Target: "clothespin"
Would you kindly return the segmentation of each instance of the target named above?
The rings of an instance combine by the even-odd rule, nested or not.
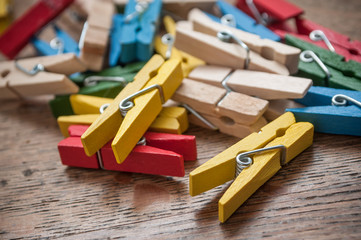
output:
[[[91,6],[88,15],[87,21],[84,25],[82,35],[79,41],[79,48],[81,49],[80,58],[85,64],[88,69],[95,71],[100,71],[102,68],[107,48],[108,40],[110,31],[112,24],[112,17],[115,10],[113,2],[109,0],[95,0],[91,2]]]
[[[48,94],[62,94],[75,93],[78,91],[78,87],[70,80],[65,76],[77,72],[85,71],[85,67],[74,54],[61,54],[61,55],[41,57],[30,58],[11,61],[0,62],[1,79],[0,86],[0,99],[23,98],[39,95]]]
[[[197,67],[189,74],[188,78],[183,80],[182,84],[173,96],[172,99],[178,102],[187,104],[200,114],[222,132],[228,134],[242,138],[253,132],[257,131],[267,123],[262,116],[268,109],[268,100],[302,98],[313,83],[310,79],[306,79],[267,73],[254,71],[240,70],[233,70],[229,68],[207,65]],[[269,115],[275,115],[275,112],[280,114],[279,106],[277,105],[270,109]],[[194,116],[190,121],[198,125],[199,121],[195,121]],[[282,113],[284,112],[285,108],[283,108]]]
[[[313,128],[312,124],[305,122],[296,122],[293,114],[288,112],[284,114],[261,129],[261,131],[253,133],[211,159],[191,172],[189,176],[189,187],[191,196],[195,196],[203,192],[211,189],[235,178],[234,182],[229,187],[219,201],[219,220],[224,223],[253,193],[276,173],[285,164],[298,155],[312,144],[313,140]],[[249,156],[261,151],[262,153],[254,155],[253,159]],[[269,151],[263,152],[267,148]]]
[[[13,59],[20,51],[29,41],[32,36],[57,16],[73,2],[73,0],[40,0],[32,6],[27,12],[15,21],[12,25],[8,27],[5,31],[0,37],[0,52],[4,55],[9,59]]]
[[[298,121],[307,121],[312,123],[315,127],[315,131],[319,132],[335,134],[341,134],[361,136],[361,92],[323,87],[311,87],[310,89],[304,98],[296,100],[307,107],[303,108],[293,108],[285,110],[292,112]]]
[[[197,9],[193,9],[189,14],[188,18],[193,24],[193,30],[204,33],[211,34],[215,36],[218,34],[232,34],[238,39],[247,45],[249,49],[257,53],[262,57],[271,60],[275,61],[287,67],[288,71],[292,74],[296,73],[298,69],[298,61],[300,50],[294,47],[267,39],[262,39],[257,35],[245,32],[228,25],[217,23],[208,18],[206,14],[201,11]]]
[[[181,62],[184,77],[187,77],[191,70],[200,65],[205,65],[204,61],[193,56],[189,54],[179,50],[174,47],[173,46],[176,33],[176,24],[172,18],[166,15],[163,20],[167,33],[161,37],[157,36],[155,39],[155,50],[166,59],[170,58],[179,59]]]
[[[150,2],[143,0],[141,1],[129,0],[125,8],[124,15],[123,25],[120,32],[120,47],[121,51],[120,56],[120,62],[127,63],[137,60],[146,61],[150,59],[153,53],[153,43],[162,5],[162,0],[154,0]]]
[[[117,164],[110,143],[104,146],[99,153],[89,157],[85,153],[80,138],[81,132],[86,130],[87,126],[78,126],[74,125],[69,127],[70,137],[63,140],[58,144],[58,148],[62,163],[65,165],[78,167],[102,169],[107,170],[131,172],[182,177],[184,174],[184,161],[191,161],[196,160],[197,156],[196,147],[195,136],[147,132],[144,137],[143,142],[144,145],[139,145],[134,148],[125,161],[121,164]]]
[[[289,75],[289,70],[284,64],[265,58],[256,52],[252,51],[234,32],[241,31],[233,28],[232,31],[227,31],[227,26],[220,25],[219,27],[225,31],[214,33],[214,30],[209,31],[209,29],[204,27],[197,29],[196,19],[202,15],[200,11],[195,10],[190,12],[189,18],[190,22],[182,21],[177,22],[176,32],[175,47],[181,50],[191,54],[203,60],[208,64],[211,64],[240,69],[245,68],[252,70],[270,72],[285,75]],[[297,56],[299,50],[292,48],[296,51],[290,55],[290,59],[295,59],[294,54]],[[210,21],[207,17],[203,14],[202,21]],[[220,40],[229,40],[232,42],[224,42]],[[283,54],[288,56],[289,53]],[[213,25],[211,21],[209,25]],[[215,26],[217,23],[213,22]],[[279,61],[285,61],[283,59]],[[275,56],[274,58],[279,58]],[[295,70],[290,67],[290,69]]]
[[[361,63],[356,62],[351,60],[345,63],[343,56],[337,54],[296,38],[290,35],[286,35],[286,43],[299,48],[304,51],[300,56],[301,60],[299,63],[299,71],[297,75],[310,78],[314,81],[314,85],[327,86],[335,88],[340,88],[361,91],[361,74],[359,70],[361,67]]]
[[[224,17],[224,15],[232,15],[235,21],[236,27],[244,31],[258,35],[260,38],[265,39],[269,39],[275,41],[280,41],[280,37],[269,29],[263,25],[258,23],[248,15],[238,9],[225,1],[221,0],[216,1],[216,5]],[[220,20],[215,17],[211,16],[213,20],[220,22]]]
[[[79,55],[79,50],[77,42],[64,31],[55,25],[53,25],[54,32],[55,34],[55,38],[50,41],[50,43],[48,43],[35,37],[31,40],[32,43],[40,55],[45,56],[60,54],[65,53],[73,53],[77,55]]]
[[[257,20],[257,22],[261,24],[266,25],[277,23],[284,22],[289,19],[294,18],[300,16],[303,12],[303,10],[292,4],[284,0],[274,0],[270,1],[264,0],[238,0],[237,7],[243,11],[250,16]]]
[[[112,144],[113,151],[118,163],[122,163],[162,109],[162,103],[170,98],[180,84],[183,78],[181,66],[179,61],[171,59],[164,62],[163,58],[155,54],[135,77],[133,82],[128,84],[119,94],[109,106],[81,137],[84,148],[87,155],[92,155],[114,137]],[[126,114],[125,105],[135,105]],[[125,114],[125,118],[119,111],[120,107]],[[129,103],[132,102],[134,97],[134,104]]]
[[[138,62],[136,63],[129,64],[123,67],[118,66],[106,69],[99,72],[90,72],[77,74],[76,76],[71,76],[70,79],[80,87],[78,94],[88,95],[109,98],[114,98],[124,87],[127,83],[133,81],[134,77],[140,69],[144,66],[145,62]],[[65,115],[73,115],[74,113],[70,104],[69,95],[59,95],[49,102],[52,113],[55,118]]]

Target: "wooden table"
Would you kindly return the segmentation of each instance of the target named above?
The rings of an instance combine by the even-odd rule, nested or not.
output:
[[[218,220],[217,203],[229,183],[195,197],[190,197],[188,193],[188,174],[192,170],[234,143],[239,139],[193,126],[186,133],[197,135],[198,161],[186,163],[186,177],[177,178],[65,167],[61,164],[57,150],[57,144],[62,138],[45,100],[34,100],[29,102],[6,101],[0,103],[0,135],[1,139],[0,156],[0,239],[25,238],[37,239],[41,238],[84,239],[125,238],[137,239],[206,238],[210,239],[235,238],[258,239],[262,237],[269,237],[287,239],[320,239],[361,238],[361,142],[359,137],[319,134],[315,134],[313,145],[283,168],[240,207],[226,223],[220,224]],[[291,0],[306,9],[308,18],[317,20],[320,24],[328,26],[330,20],[335,23],[330,26],[340,32],[356,34],[352,37],[360,39],[360,1],[311,1]]]

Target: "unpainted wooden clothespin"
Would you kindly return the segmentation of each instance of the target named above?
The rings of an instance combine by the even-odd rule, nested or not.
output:
[[[204,61],[189,54],[184,52],[177,49],[173,46],[176,32],[176,24],[172,18],[166,15],[163,20],[167,33],[161,37],[157,36],[155,39],[155,50],[166,59],[169,58],[179,59],[181,61],[183,72],[184,77],[187,77],[190,72],[196,67],[201,65],[205,65]]]
[[[193,29],[196,31],[215,36],[223,32],[230,33],[238,39],[245,43],[250,49],[264,58],[275,61],[285,66],[288,70],[290,74],[296,73],[298,69],[298,61],[299,55],[301,51],[298,48],[291,46],[278,42],[267,39],[262,39],[257,35],[243,31],[234,27],[212,21],[207,15],[198,9],[193,9],[188,16],[188,20],[193,23]]]
[[[315,86],[310,88],[310,89],[304,98],[295,100],[307,107],[301,108],[290,108],[285,110],[292,112],[298,121],[304,121],[311,122],[315,127],[315,132],[361,136],[361,92],[341,89],[336,89],[324,87],[319,87]]]
[[[12,23],[0,37],[0,51],[6,58],[10,59],[14,59],[15,57],[20,51],[29,42],[31,37],[52,20],[57,16],[73,2],[73,0],[49,0],[47,1],[39,1],[32,6],[28,11],[15,21]]]
[[[132,149],[136,144],[160,112],[162,108],[162,103],[170,98],[181,83],[183,76],[180,61],[171,59],[164,62],[163,58],[159,55],[154,55],[135,77],[133,82],[128,84],[119,94],[109,106],[90,127],[83,135],[82,140],[86,154],[91,156],[114,137],[112,144],[113,150],[118,163],[122,163]],[[121,114],[120,109],[124,115]]]
[[[78,92],[78,86],[73,83],[66,75],[69,75],[73,73],[85,71],[86,69],[80,60],[73,54],[62,54],[60,55],[30,58],[11,61],[0,62],[1,81],[0,84],[0,99],[4,99],[25,98],[39,95],[50,94],[66,94]]]
[[[361,74],[359,70],[361,67],[361,63],[351,60],[347,62],[344,61],[344,57],[338,54],[301,40],[290,35],[286,35],[285,39],[286,43],[299,48],[303,51],[300,56],[299,69],[298,76],[311,78],[316,86],[328,86],[334,88],[338,88],[361,91]]]
[[[183,82],[179,89],[177,90],[172,99],[181,103],[187,104],[200,114],[222,132],[228,134],[242,138],[259,129],[267,123],[262,116],[263,114],[272,120],[283,113],[287,106],[282,105],[291,101],[287,99],[302,98],[306,93],[312,84],[312,80],[308,79],[280,75],[254,71],[240,70],[233,70],[229,68],[209,65],[196,67]],[[283,104],[275,104],[269,109],[267,100],[283,100]],[[200,124],[199,120],[195,120],[193,115],[189,120],[198,125]]]
[[[288,75],[292,72],[297,71],[297,66],[299,50],[282,44],[273,43],[267,44],[267,40],[260,40],[258,36],[243,32],[234,28],[213,22],[204,14],[198,10],[192,10],[189,15],[189,22],[181,21],[177,23],[176,32],[175,46],[179,49],[195,56],[203,60],[208,64],[212,64],[234,68],[254,70],[275,73],[283,75]],[[243,42],[242,38],[247,39],[252,48]],[[273,46],[271,52],[269,47],[261,48],[263,45],[269,46]],[[224,40],[230,41],[232,42],[224,42]],[[283,48],[276,47],[276,45]]]
[[[95,0],[91,2],[91,6],[89,11],[87,20],[84,25],[82,35],[79,41],[81,51],[80,55],[80,59],[84,62],[88,69],[95,71],[99,71],[102,69],[107,47],[108,42],[109,34],[112,24],[112,17],[115,11],[115,8],[113,2],[109,0]]]
[[[100,152],[91,156],[87,156],[84,151],[80,138],[81,135],[89,126],[80,126],[74,125],[69,127],[69,137],[63,140],[58,144],[58,148],[62,163],[65,165],[78,167],[102,169],[107,170],[131,172],[182,177],[184,174],[184,161],[191,161],[196,160],[197,156],[195,136],[147,132],[144,137],[142,144],[135,147],[126,159],[123,164],[117,164],[110,143],[101,148]]]
[[[260,187],[276,173],[285,164],[298,155],[312,144],[313,140],[313,124],[306,122],[296,122],[292,113],[286,113],[265,126],[258,132],[253,133],[208,161],[191,172],[189,178],[189,188],[191,196],[195,196],[203,192],[211,189],[235,178],[234,182],[229,187],[219,201],[219,221],[224,222]],[[253,159],[249,156],[254,155]]]

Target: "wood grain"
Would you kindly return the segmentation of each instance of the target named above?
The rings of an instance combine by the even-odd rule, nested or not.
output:
[[[0,105],[0,135],[1,139],[0,158],[0,239],[16,238],[35,239],[114,239],[122,238],[137,239],[172,239],[176,238],[193,239],[255,239],[264,238],[295,239],[359,239],[361,235],[361,142],[359,137],[323,134],[315,134],[314,144],[282,169],[245,202],[225,224],[219,224],[217,209],[218,201],[229,184],[221,186],[195,197],[190,197],[188,193],[188,178],[172,178],[139,174],[69,168],[61,165],[57,150],[57,144],[62,138],[61,134],[46,102],[35,98],[32,102],[2,101]],[[346,1],[342,2],[325,0],[313,1],[291,0],[313,13],[323,4],[318,23],[326,25],[329,20],[339,19],[338,27],[347,33],[350,26],[344,16],[352,18],[359,15],[359,1]],[[193,126],[185,133],[197,135],[198,161],[185,163],[186,176],[193,169],[233,144],[239,139],[222,134]],[[353,38],[361,38],[360,33]],[[347,13],[341,11],[347,7]],[[302,6],[302,2],[310,4]],[[352,27],[357,28],[356,22]]]

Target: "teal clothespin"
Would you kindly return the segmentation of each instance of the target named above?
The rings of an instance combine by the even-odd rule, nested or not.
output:
[[[143,67],[146,62],[138,62],[129,64],[124,67],[117,66],[112,68],[109,68],[97,73],[82,73],[70,78],[80,87],[78,94],[97,96],[101,97],[112,98],[116,97],[118,93],[122,90],[127,83],[132,81],[137,72]],[[70,95],[59,95],[49,102],[52,113],[55,118],[65,115],[74,115],[69,99]],[[101,77],[120,77],[123,79],[118,79],[115,82],[114,79],[106,79]]]
[[[74,53],[77,55],[79,55],[80,50],[79,50],[77,42],[64,31],[55,25],[53,25],[53,27],[56,37],[48,43],[35,37],[32,38],[31,41],[33,45],[37,51],[40,55],[45,56],[60,54],[65,53]]]
[[[120,39],[121,49],[120,58],[120,62],[127,63],[137,60],[142,61],[148,61],[153,54],[153,42],[161,11],[162,5],[162,0],[153,0],[152,2],[129,0],[125,8],[123,25],[121,30]]]
[[[304,98],[295,100],[296,101],[306,106],[305,108],[300,108],[286,109],[294,114],[297,121],[305,121],[310,122],[315,126],[315,131],[325,133],[361,136],[361,92],[341,89],[337,89],[325,87],[319,87],[315,86],[310,88]]]
[[[361,63],[351,60],[347,62],[344,61],[344,57],[338,54],[319,47],[313,44],[309,43],[290,35],[286,35],[285,39],[286,43],[295,47],[299,48],[304,51],[312,51],[320,61],[321,65],[318,64],[311,52],[305,52],[301,54],[301,59],[299,62],[299,69],[298,76],[310,78],[314,80],[314,85],[321,86],[327,86],[329,87],[361,91]],[[325,68],[321,68],[322,63],[324,64]]]
[[[237,8],[226,2],[222,0],[218,0],[216,3],[217,7],[219,8],[223,15],[229,14],[233,15],[234,18],[236,23],[236,27],[244,31],[259,35],[261,38],[265,38],[270,39],[274,41],[280,41],[280,37],[276,34],[274,33],[266,27],[260,24],[259,24],[252,18]],[[219,21],[216,17],[212,17],[211,16],[212,20]]]

